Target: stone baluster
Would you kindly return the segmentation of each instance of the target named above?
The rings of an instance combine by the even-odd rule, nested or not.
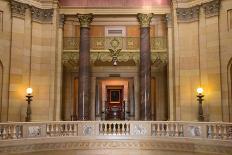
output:
[[[170,136],[169,131],[169,124],[167,122],[166,127],[166,136]]]
[[[99,134],[101,135],[103,132],[103,128],[101,123],[99,123]]]
[[[212,139],[213,137],[213,132],[212,134],[213,126],[212,125],[208,125],[208,134],[207,132],[208,138]]]
[[[6,139],[7,137],[7,133],[5,125],[3,128],[3,132],[2,135],[3,139]]]
[[[164,125],[163,123],[159,124],[161,125],[161,136],[165,136],[165,132]]]
[[[222,139],[222,125],[218,125],[218,139]]]
[[[78,134],[78,129],[77,131],[78,127],[78,124],[74,124],[74,136],[77,136]]]
[[[116,124],[114,122],[112,126],[113,128],[113,135],[116,134]]]
[[[160,133],[160,124],[158,122],[157,127],[157,136],[158,136],[162,135]]]
[[[175,137],[179,137],[179,132],[178,123],[176,123],[175,126]]]
[[[55,136],[58,136],[59,135],[59,131],[58,124],[55,124]]]
[[[16,138],[20,139],[22,136],[22,126],[20,126],[18,132],[18,137]]]
[[[223,127],[222,137],[225,141],[227,138],[227,129],[225,124]]]
[[[72,132],[71,126],[72,125],[68,124],[68,136],[70,136]]]
[[[13,138],[11,136],[11,126],[9,124],[7,132],[7,139]]]
[[[216,139],[217,137],[217,124],[216,126],[214,123],[212,132],[213,136],[213,139]]]
[[[14,125],[13,128],[13,134],[12,138],[15,139],[17,139],[16,127],[18,126]]]
[[[46,132],[47,136],[50,136],[50,125],[48,123],[46,126]]]
[[[53,136],[54,136],[54,124],[51,124],[51,128],[50,135]]]
[[[104,124],[105,128],[105,136],[108,132],[108,124],[106,123]]]
[[[122,127],[121,132],[122,135],[126,134],[126,127],[125,126],[127,125],[122,123]]]
[[[2,132],[3,132],[3,128],[4,127],[0,126],[0,140],[4,139],[1,137],[3,137]]]
[[[130,131],[130,124],[128,122],[126,125],[126,135],[129,135]]]
[[[65,124],[65,130],[64,128],[65,132],[65,136],[68,136],[69,135],[68,130],[68,124]]]
[[[184,137],[183,124],[181,124],[180,127],[180,137]]]

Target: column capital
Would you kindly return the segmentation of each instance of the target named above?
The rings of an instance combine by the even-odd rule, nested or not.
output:
[[[63,28],[65,20],[65,15],[64,14],[60,14],[59,17],[59,27],[62,28]]]
[[[168,29],[169,28],[173,27],[173,18],[171,13],[169,13],[165,15],[167,24]]]
[[[80,24],[80,27],[89,27],[90,23],[91,23],[93,18],[93,14],[78,14],[77,16],[79,20]]]
[[[29,5],[22,3],[12,0],[10,3],[11,7],[11,10],[12,16],[17,17],[24,18],[25,16],[26,8],[27,10],[28,6]]]
[[[153,13],[146,14],[138,13],[137,16],[139,22],[141,27],[150,27],[150,23],[152,18],[154,15]]]
[[[206,17],[218,16],[219,15],[220,7],[220,0],[213,0],[213,1],[206,3],[205,2],[202,6],[204,9]]]

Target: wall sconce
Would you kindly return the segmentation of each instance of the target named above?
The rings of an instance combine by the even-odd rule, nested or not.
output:
[[[204,99],[203,100],[204,95],[202,95],[203,91],[204,91],[203,88],[197,88],[197,94],[198,92],[197,98],[198,104],[199,102],[198,109],[198,121],[204,121],[203,110],[202,103]]]
[[[27,96],[26,94],[27,99],[26,100],[28,104],[27,103],[27,108],[25,120],[26,122],[30,122],[31,120],[31,109],[30,104],[32,100],[32,97],[34,96],[31,95],[33,91],[32,88],[27,88],[26,90]]]

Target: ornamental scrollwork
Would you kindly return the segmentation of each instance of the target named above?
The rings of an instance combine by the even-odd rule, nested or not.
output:
[[[92,50],[101,51],[111,49],[118,49],[135,51],[140,49],[140,38],[138,37],[93,37],[91,38],[90,39],[90,49]],[[151,37],[150,40],[151,46],[151,50],[167,50],[167,38],[165,37]],[[64,37],[63,42],[63,46],[64,50],[79,50],[79,46],[80,38],[78,37]]]
[[[65,15],[64,14],[60,14],[59,17],[59,27],[62,28],[63,28],[65,20]]]
[[[55,10],[51,9],[42,9],[32,6],[31,7],[31,12],[32,20],[37,22],[46,23],[52,23],[53,11]]]
[[[213,1],[203,4],[202,7],[204,8],[205,16],[208,17],[217,16],[219,15],[220,5],[220,0],[213,0]]]
[[[198,21],[199,19],[200,6],[199,5],[189,8],[178,8],[176,9],[177,17],[178,22],[189,22]]]
[[[152,18],[154,15],[153,13],[145,14],[139,13],[137,16],[139,22],[141,27],[150,27],[150,23]]]
[[[25,14],[26,10],[28,7],[28,5],[23,3],[22,3],[12,0],[10,4],[11,4],[11,13],[13,17],[16,17],[25,18]]]
[[[77,16],[79,20],[81,28],[82,27],[87,27],[88,28],[93,19],[93,14],[78,14]]]
[[[117,56],[117,62],[126,62],[131,60],[134,61],[135,64],[139,64],[140,60],[140,55],[139,51],[137,52],[120,51]],[[96,61],[107,62],[112,62],[112,56],[109,51],[105,50],[107,51],[95,52],[90,52],[90,60],[93,65]],[[65,51],[67,52],[63,52],[62,60],[63,64],[68,64],[74,67],[76,67],[78,66],[79,56],[79,52],[71,52]],[[162,65],[163,64],[167,64],[168,61],[167,52],[151,52],[151,62],[156,66]]]

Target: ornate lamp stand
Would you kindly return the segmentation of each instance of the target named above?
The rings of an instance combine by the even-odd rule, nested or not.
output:
[[[204,99],[203,100],[204,95],[202,95],[203,89],[202,88],[198,88],[197,90],[198,94],[197,96],[197,100],[199,104],[198,107],[198,121],[204,121],[203,108],[202,104]]]
[[[31,95],[32,93],[32,88],[27,88],[26,92],[27,92],[28,95],[26,95],[27,99],[26,100],[28,104],[27,103],[27,108],[25,120],[26,122],[30,122],[31,120],[31,106],[30,106],[32,99],[33,96]]]

